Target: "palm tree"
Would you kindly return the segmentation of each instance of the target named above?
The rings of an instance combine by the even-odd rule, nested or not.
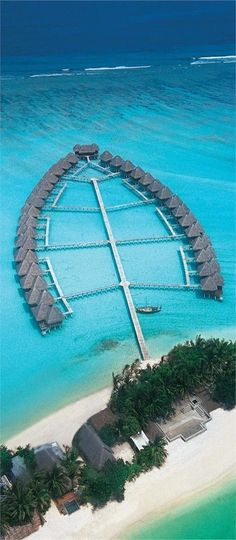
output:
[[[69,447],[70,446],[64,446],[64,455],[62,460],[61,461],[62,466],[67,476],[70,480],[72,489],[74,489],[75,483],[79,481],[80,476],[81,466],[83,464],[82,460],[78,459],[77,453],[74,449]]]
[[[47,473],[46,477],[47,487],[50,494],[52,498],[56,498],[60,496],[65,493],[68,489],[68,477],[62,467],[60,466],[55,465],[51,471]]]
[[[32,479],[31,486],[33,497],[35,502],[35,506],[39,515],[42,525],[44,524],[43,516],[48,510],[50,508],[51,502],[50,494],[49,494],[46,481],[46,476],[44,472],[38,471],[34,474]]]
[[[30,522],[32,520],[35,509],[35,504],[33,495],[32,490],[29,486],[25,487],[21,482],[18,481],[13,483],[12,488],[8,493],[5,500],[8,508],[9,514],[11,517],[11,524],[22,524]]]

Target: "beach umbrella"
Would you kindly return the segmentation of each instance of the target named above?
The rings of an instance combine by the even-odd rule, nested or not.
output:
[[[190,212],[188,213],[187,213],[183,216],[179,218],[178,219],[179,224],[184,228],[188,227],[197,221],[194,215]]]
[[[178,196],[174,195],[172,197],[165,202],[165,206],[171,210],[176,208],[181,204],[183,204],[181,200]]]
[[[54,326],[59,324],[63,321],[64,317],[63,313],[57,308],[58,307],[53,306],[48,310],[46,317],[46,321],[49,326]]]
[[[163,201],[168,199],[171,198],[172,194],[171,190],[167,187],[162,187],[157,193],[156,198],[160,199],[158,200],[163,200]]]
[[[158,192],[164,187],[162,183],[158,180],[154,180],[151,184],[147,185],[147,189],[150,193],[154,193],[154,194]],[[141,184],[142,179],[138,182]],[[142,185],[144,185],[143,182]]]
[[[198,222],[197,222],[193,224],[192,225],[185,229],[185,233],[187,237],[191,238],[198,237],[202,232],[203,231],[202,228]]]
[[[209,276],[202,279],[201,280],[201,289],[206,292],[215,292],[217,289],[217,285],[213,277],[211,276]]]
[[[100,161],[105,164],[110,163],[110,160],[111,162],[113,156],[112,155],[109,151],[108,152],[107,150],[103,152],[100,156]]]
[[[140,167],[136,167],[130,174],[130,177],[134,180],[139,180],[143,175],[144,177],[145,173]]]
[[[149,173],[145,173],[139,178],[138,182],[140,185],[145,187],[149,186],[155,182],[155,178]]]
[[[131,162],[127,160],[121,165],[120,170],[121,172],[127,174],[131,173],[135,168],[135,165]]]
[[[119,156],[115,156],[115,158],[114,156],[110,162],[110,166],[116,169],[120,168],[124,162],[124,160]]]

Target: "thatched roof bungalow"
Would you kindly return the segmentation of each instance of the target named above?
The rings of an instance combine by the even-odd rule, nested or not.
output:
[[[98,145],[94,143],[93,144],[87,145],[79,145],[73,148],[74,152],[79,155],[79,157],[83,158],[84,157],[95,157],[98,155],[99,149]]]
[[[195,238],[202,234],[203,230],[199,223],[197,222],[196,222],[185,229],[185,233],[188,238]]]
[[[178,219],[179,224],[184,228],[186,228],[192,225],[197,221],[194,215],[190,212],[186,214],[184,214],[186,215],[179,218]]]
[[[20,279],[20,281],[22,289],[26,291],[31,289],[34,287],[35,287],[40,290],[45,290],[48,288],[47,284],[44,279],[43,280],[41,276],[36,276],[29,273],[28,274]]]
[[[64,170],[60,168],[61,169],[55,167],[55,168],[52,169],[51,172],[47,172],[43,178],[45,180],[49,182],[54,185],[59,181],[59,177],[60,177],[64,174]]]
[[[19,226],[17,230],[17,237],[19,237],[23,235],[36,239],[37,237],[37,230],[34,228],[30,226],[28,226],[24,224],[23,224]]]
[[[211,262],[210,260],[212,274],[213,274],[220,271],[220,266],[219,264],[215,259],[214,257],[212,260],[211,258]]]
[[[95,430],[95,431],[99,433],[102,428],[108,425],[113,425],[117,422],[117,418],[115,414],[113,413],[109,407],[106,407],[106,408],[100,411],[89,418],[88,422]]]
[[[218,273],[220,272],[217,272],[213,274],[212,277],[217,285],[219,287],[217,288],[222,288],[222,287],[224,284],[224,279],[221,274]]]
[[[140,167],[136,167],[132,172],[131,170],[130,177],[131,178],[134,180],[138,181],[141,177],[145,175],[145,172]]]
[[[53,306],[48,310],[45,321],[49,327],[53,327],[57,326],[61,324],[64,318],[64,316],[63,314],[57,307]]]
[[[196,238],[190,239],[193,251],[197,251],[208,247],[209,245],[210,247],[210,241],[206,234],[202,234],[204,235],[200,235]]]
[[[49,290],[44,290],[40,293],[41,295],[39,301],[39,303],[46,303],[50,306],[51,306],[55,303],[55,299],[54,298],[48,291]]]
[[[38,263],[34,262],[32,262],[29,268],[29,273],[34,276],[42,276],[42,274],[43,274],[41,269]]]
[[[27,260],[23,260],[23,261],[17,264],[16,267],[17,274],[21,277],[25,276],[28,273],[30,266],[33,263],[29,263]]]
[[[152,194],[156,194],[158,192],[164,187],[162,183],[158,180],[154,180],[152,183],[146,186],[147,187],[147,191]]]
[[[30,226],[31,227],[37,228],[38,224],[38,223],[37,219],[31,216],[28,216],[28,214],[26,215],[22,215],[22,217],[19,222],[19,225],[24,224],[28,227]]]
[[[34,195],[34,197],[33,195],[30,201],[35,207],[40,209],[44,206],[45,202],[46,201],[42,199]]]
[[[61,448],[57,442],[50,443],[44,444],[34,448],[34,451],[37,467],[40,470],[51,471],[56,465],[60,465],[63,458],[63,452]]]
[[[211,276],[209,276],[202,279],[201,280],[201,289],[205,292],[215,292],[217,289],[217,285],[213,277]]]
[[[16,248],[24,247],[24,249],[26,249],[35,250],[37,246],[36,247],[36,242],[35,240],[31,238],[31,236],[27,234],[27,231],[24,235],[22,234],[20,235],[15,244]]]
[[[176,208],[180,205],[183,204],[181,200],[178,196],[174,195],[172,197],[165,202],[165,206],[171,210],[175,209]]]
[[[135,166],[131,161],[127,160],[121,165],[120,170],[120,171],[126,175],[129,175],[135,168]]]
[[[35,306],[39,304],[40,298],[42,294],[42,290],[41,292],[37,287],[34,286],[34,287],[25,293],[26,300],[29,305],[31,306]]]
[[[21,216],[26,215],[31,216],[37,218],[40,213],[40,210],[35,207],[31,204],[26,203],[23,208],[21,212]]]
[[[64,159],[61,159],[57,164],[57,166],[65,171],[67,171],[72,167],[72,163],[69,162]]]
[[[37,322],[45,322],[46,320],[47,315],[50,308],[50,306],[46,303],[41,302],[41,303],[31,308],[32,313],[34,317]]]
[[[19,263],[26,259],[28,263],[29,262],[36,262],[37,260],[37,256],[35,253],[35,252],[28,250],[28,251],[21,247],[16,251],[14,255],[14,259],[16,263]]]
[[[72,165],[77,164],[79,160],[78,158],[79,157],[74,154],[74,153],[71,152],[67,154],[64,159],[68,162],[72,164]]]
[[[100,470],[103,468],[107,461],[114,461],[115,459],[111,448],[104,443],[93,428],[93,427],[86,423],[80,428],[74,436],[72,443],[73,447],[78,450],[79,454],[95,468],[95,469]]]
[[[195,253],[195,259],[197,263],[201,263],[209,261],[211,258],[212,257],[207,254],[207,250],[203,249]]]
[[[103,152],[100,156],[100,160],[101,164],[105,165],[109,163],[110,163],[110,160],[111,162],[113,156],[112,155],[109,151],[108,152],[107,150]]]
[[[117,170],[123,165],[124,161],[121,157],[117,155],[118,156],[114,156],[110,162],[110,167],[115,170]]]
[[[171,190],[167,187],[163,187],[162,189],[157,192],[156,198],[158,198],[160,200],[164,201],[171,198],[173,194],[172,194]]]
[[[139,184],[144,187],[147,187],[151,185],[155,182],[155,178],[149,173],[144,173],[140,178],[138,181]]]
[[[181,204],[172,210],[172,214],[177,218],[183,217],[184,216],[189,213],[189,210],[187,206],[183,203],[181,203]]]
[[[198,269],[198,273],[200,277],[202,277],[211,276],[212,274],[211,263],[209,262],[204,262],[206,263],[199,264]]]

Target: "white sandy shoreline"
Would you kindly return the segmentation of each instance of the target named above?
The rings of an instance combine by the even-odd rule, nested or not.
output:
[[[125,501],[121,503],[112,502],[102,509],[94,513],[90,507],[84,507],[70,516],[61,516],[53,504],[46,517],[47,523],[31,537],[37,540],[108,540],[121,538],[131,527],[145,523],[147,519],[159,518],[168,511],[189,501],[194,497],[232,477],[235,463],[236,409],[228,412],[218,409],[212,413],[213,420],[207,424],[207,431],[186,443],[178,440],[168,445],[168,457],[166,463],[160,470],[156,469],[139,477],[135,482],[126,484]],[[12,448],[29,443],[33,446],[39,444],[56,440],[61,444],[70,444],[74,433],[87,418],[104,407],[110,396],[111,388],[108,387],[60,410],[44,419],[7,441],[7,445]]]

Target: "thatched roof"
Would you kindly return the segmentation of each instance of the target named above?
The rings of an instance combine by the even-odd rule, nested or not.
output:
[[[28,262],[36,262],[37,260],[37,255],[32,251],[28,250],[28,251],[21,247],[15,252],[14,259],[16,263],[22,262],[25,258]]]
[[[54,467],[56,465],[60,464],[63,457],[63,452],[58,443],[54,442],[55,443],[50,443],[39,446],[34,448],[34,452],[38,469],[41,470],[51,471]]]
[[[185,233],[187,237],[191,238],[198,237],[202,232],[202,228],[198,222],[197,222],[193,224],[192,225],[185,229]]]
[[[170,198],[171,198],[172,194],[171,190],[167,187],[163,187],[162,189],[158,191],[157,196],[158,199],[161,200],[166,200]]]
[[[121,165],[120,171],[129,174],[127,173],[131,173],[135,168],[135,165],[131,162],[127,160]]]
[[[17,230],[17,236],[24,235],[28,237],[29,237],[36,239],[37,237],[37,230],[34,228],[30,226],[28,226],[24,224],[23,224],[19,226]]]
[[[212,276],[208,276],[203,279],[201,279],[201,289],[204,291],[209,292],[213,292],[217,290],[217,285],[213,277]]]
[[[195,257],[196,262],[201,263],[209,261],[210,257],[205,249],[199,250],[201,251],[196,252]]]
[[[60,175],[61,177],[64,173],[64,170],[60,168],[61,169],[54,167],[56,168],[50,171],[52,172],[47,172],[44,177],[44,181],[45,180],[49,182],[54,185],[58,182]]]
[[[41,199],[45,199],[43,200],[47,199],[48,195],[48,191],[43,189],[43,188],[41,185],[40,187],[37,191],[37,197]]]
[[[46,320],[47,315],[50,308],[48,304],[43,302],[39,304],[31,309],[32,313],[34,317],[37,322],[45,322]]]
[[[88,421],[97,432],[99,432],[104,426],[109,425],[113,425],[116,423],[117,419],[116,415],[112,412],[110,408],[107,407],[90,417]]]
[[[21,277],[25,276],[28,272],[30,267],[31,262],[30,264],[27,260],[23,260],[23,261],[17,264],[16,266],[17,274]]]
[[[28,214],[23,216],[22,216],[21,220],[20,218],[19,224],[25,224],[28,228],[28,226],[36,228],[38,226],[38,222],[36,218],[32,216],[28,216]]]
[[[37,208],[42,208],[44,206],[45,202],[44,200],[36,196],[32,196],[31,201],[33,205]]]
[[[197,221],[194,215],[190,212],[186,214],[185,215],[185,216],[180,217],[178,220],[179,224],[184,228],[188,227]]]
[[[189,213],[189,210],[187,206],[183,203],[180,204],[180,205],[172,210],[172,214],[177,218],[184,216],[188,213]]]
[[[145,173],[139,178],[138,183],[143,186],[148,186],[152,184],[155,180],[155,178],[149,173]]]
[[[219,263],[214,259],[216,258],[212,258],[210,261],[211,266],[212,274],[220,271],[220,267]]]
[[[93,143],[94,144],[86,145],[79,145],[77,148],[77,144],[73,149],[77,155],[78,154],[80,156],[93,156],[97,155],[99,151],[99,146],[98,148],[97,144]]]
[[[47,283],[39,276],[35,276],[29,273],[28,274],[20,279],[20,281],[22,289],[27,291],[28,290],[34,287],[35,287],[40,290],[48,289],[47,288]]]
[[[106,445],[100,438],[94,429],[88,424],[84,424],[77,432],[74,437],[72,443],[73,447],[77,449],[82,456],[95,468],[98,470],[102,469],[107,461],[114,461],[115,459],[111,448]]]
[[[55,300],[53,296],[47,291],[49,290],[47,290],[41,291],[40,295],[39,303],[44,302],[42,303],[46,303],[51,306],[52,305],[54,304]]]
[[[58,162],[57,167],[58,165],[60,169],[61,168],[65,171],[69,170],[72,166],[72,163],[69,162],[63,159]]]
[[[41,211],[32,205],[27,203],[23,209],[25,209],[21,212],[21,216],[26,215],[34,217],[37,217],[39,214],[40,212]]]
[[[156,181],[156,179],[153,183],[147,186],[147,190],[151,193],[156,193],[160,191],[163,187],[163,185],[160,181]],[[140,182],[141,184],[141,181]]]
[[[135,180],[139,180],[141,177],[145,175],[145,172],[140,167],[136,167],[130,174],[130,177]]]
[[[46,320],[46,321],[49,326],[54,326],[59,324],[63,321],[64,317],[63,313],[56,307],[54,306],[53,305],[47,313]]]
[[[51,192],[54,188],[55,186],[53,184],[46,180],[42,180],[41,183],[41,185],[45,191]]]
[[[42,276],[42,271],[40,267],[37,262],[32,262],[29,268],[29,272],[31,275],[38,276]]]
[[[180,198],[178,196],[174,195],[170,198],[170,199],[165,202],[165,206],[171,210],[178,207],[182,202]]]
[[[23,248],[27,250],[31,250],[35,251],[36,247],[37,247],[36,242],[35,240],[29,237],[28,236],[25,240],[24,244],[21,246],[18,247],[25,247]]]
[[[198,236],[198,237],[191,240],[191,243],[193,251],[197,251],[201,249],[207,248],[210,244],[210,241],[207,236],[203,234],[204,235]]]
[[[27,229],[26,232],[24,234],[20,234],[15,244],[16,248],[19,248],[24,246],[25,249],[36,249],[36,243],[34,239],[33,240],[29,233],[28,235]],[[28,243],[27,244],[27,245],[24,244]]]
[[[121,166],[124,162],[124,160],[119,156],[114,156],[111,161],[110,163],[110,167],[111,166],[115,168],[117,168],[121,167]]]
[[[30,306],[35,306],[39,303],[40,297],[42,293],[37,287],[34,287],[24,294],[25,295],[27,302]]]
[[[202,277],[204,277],[212,275],[212,271],[210,262],[204,262],[206,263],[199,264],[198,269],[198,274]]]
[[[100,156],[100,161],[104,163],[108,163],[110,162],[112,158],[112,154],[108,151],[107,150],[103,152]]]
[[[209,257],[210,258],[214,258],[216,255],[214,250],[211,245],[208,245],[205,249],[206,252]]]
[[[217,272],[213,274],[212,277],[217,285],[218,287],[222,287],[224,284],[224,279],[219,272]]]
[[[73,147],[73,151],[76,153],[78,153],[79,149],[80,149],[81,145],[77,144]]]
[[[73,153],[71,152],[67,154],[64,159],[69,162],[69,163],[74,164],[78,163],[78,157]]]

